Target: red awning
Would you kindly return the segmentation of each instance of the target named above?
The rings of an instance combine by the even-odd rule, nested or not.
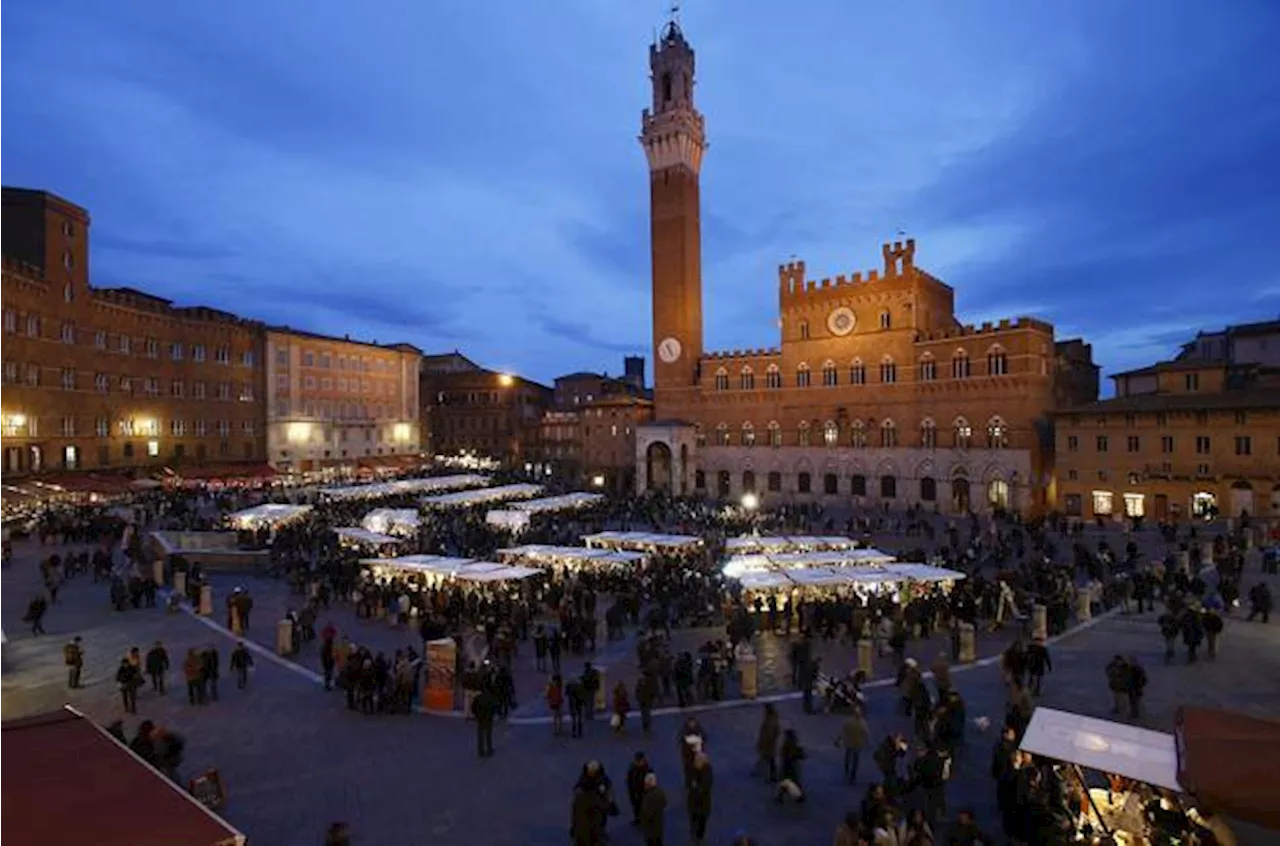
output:
[[[12,775],[2,783],[4,827],[13,843],[84,844],[106,846],[244,846],[244,836],[118,742],[89,719],[69,708],[62,711],[2,723],[3,759]]]
[[[244,463],[242,464],[220,464],[180,468],[177,472],[180,477],[187,480],[228,479],[255,479],[270,478],[276,475],[276,470],[269,465],[261,463]]]
[[[1280,721],[1223,711],[1181,705],[1176,714],[1175,737],[1178,761],[1178,780],[1186,791],[1215,811],[1268,828],[1280,830],[1280,782],[1275,763],[1280,754]]]

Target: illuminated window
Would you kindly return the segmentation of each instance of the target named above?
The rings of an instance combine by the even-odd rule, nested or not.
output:
[[[717,424],[716,435],[716,444],[719,446],[728,446],[730,443],[730,437],[728,427],[728,425],[724,423]]]
[[[859,419],[852,422],[850,429],[851,434],[850,439],[851,446],[855,448],[864,448],[868,445],[866,430],[864,422]]]
[[[753,390],[755,385],[754,378],[754,374],[752,370],[749,366],[745,366],[740,373],[740,388],[743,390]]]
[[[822,365],[822,384],[827,387],[832,387],[838,385],[838,374],[835,362],[828,360]]]
[[[839,430],[837,424],[833,421],[828,421],[824,424],[823,431],[823,438],[825,446],[837,446],[839,439]]]
[[[810,424],[806,421],[802,421],[798,428],[798,436],[799,446],[806,447],[810,446]]]
[[[1007,446],[1008,434],[1008,427],[1001,418],[997,416],[992,418],[988,423],[987,430],[988,448],[995,449],[1000,449]]]
[[[921,446],[926,449],[935,449],[937,445],[937,430],[934,421],[930,418],[926,418],[921,424]]]
[[[1113,496],[1112,492],[1106,491],[1092,491],[1093,509],[1094,515],[1105,516],[1113,515]]]
[[[782,432],[780,425],[777,421],[771,421],[768,425],[768,431],[769,445],[774,448],[781,447],[783,439]]]
[[[972,436],[972,429],[968,422],[963,418],[957,418],[954,424],[954,440],[956,449],[968,449],[970,445]]]
[[[811,375],[809,365],[803,363],[798,366],[797,370],[796,379],[797,387],[809,387]]]
[[[896,427],[893,421],[887,419],[882,422],[880,430],[881,436],[881,447],[886,448],[893,448],[897,446],[897,432]]]

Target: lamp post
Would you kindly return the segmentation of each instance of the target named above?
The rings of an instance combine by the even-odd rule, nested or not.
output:
[[[752,533],[756,532],[755,522],[757,510],[759,506],[759,497],[753,492],[748,491],[744,493],[741,499],[741,505],[747,515],[749,527]]]

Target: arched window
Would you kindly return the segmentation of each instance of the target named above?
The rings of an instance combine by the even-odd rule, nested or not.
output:
[[[741,432],[741,442],[744,447],[752,447],[755,443],[755,434],[753,424],[749,422],[743,422]]]
[[[987,438],[988,448],[995,449],[999,449],[1007,446],[1008,436],[1008,425],[998,416],[994,416],[988,421],[987,428]]]
[[[896,382],[896,365],[891,356],[886,355],[883,359],[880,366],[880,378],[882,383],[889,384]]]
[[[715,389],[719,391],[727,390],[729,386],[729,378],[727,370],[722,367],[715,372]]]
[[[885,309],[880,312],[879,319],[880,328],[886,330],[891,328],[892,323],[890,310]]]
[[[885,475],[880,478],[880,497],[883,499],[892,499],[896,498],[896,477],[891,475]]]
[[[835,363],[828,359],[822,366],[822,384],[827,387],[832,387],[838,385],[838,375]]]
[[[744,366],[741,371],[740,376],[740,388],[743,390],[753,390],[755,386],[754,373],[750,366]]]
[[[880,431],[880,439],[881,447],[886,448],[893,448],[897,446],[897,432],[896,427],[893,421],[889,419],[885,419],[881,424]]]
[[[742,475],[742,488],[744,493],[753,492],[755,491],[756,481],[754,472],[750,470],[745,470]]]
[[[717,473],[717,493],[720,498],[726,498],[730,495],[731,487],[731,479],[730,472],[726,470],[722,470]]]
[[[706,486],[705,477],[705,471],[701,470],[695,470],[695,489],[700,490],[705,490]]]
[[[808,472],[799,472],[797,479],[797,488],[799,493],[807,494],[811,492],[811,474]]]
[[[808,421],[801,421],[798,428],[798,438],[799,446],[805,447],[810,446],[810,425]]]
[[[934,478],[925,476],[920,481],[920,499],[925,502],[934,502],[937,498],[937,484]]]
[[[769,492],[777,493],[781,491],[782,487],[782,480],[781,473],[776,471],[768,472],[767,479],[767,488]]]
[[[925,353],[922,357],[920,363],[920,377],[921,381],[932,381],[936,380],[936,362],[931,353]]]
[[[1008,371],[1008,362],[1006,353],[1003,348],[998,345],[994,345],[988,350],[987,357],[987,369],[988,375],[996,376],[1001,375],[1007,375]]]
[[[859,474],[854,474],[850,480],[850,494],[853,496],[867,496],[867,487],[865,475]]]
[[[851,445],[855,448],[866,448],[867,444],[867,437],[865,425],[863,421],[859,419],[853,421],[851,425]]]
[[[824,424],[823,431],[823,436],[824,444],[829,447],[838,445],[839,431],[837,424],[833,421],[828,421]]]
[[[955,351],[952,360],[952,378],[957,379],[965,379],[969,377],[970,373],[970,362],[966,351],[962,349]]]
[[[925,418],[921,423],[921,446],[926,449],[935,449],[937,445],[937,432],[935,423],[932,418]]]
[[[777,421],[770,421],[768,425],[768,432],[769,446],[777,448],[782,446],[782,431],[780,425]]]
[[[808,340],[810,337],[810,329],[808,321],[803,320],[799,322],[799,336],[801,340]]]
[[[827,495],[838,495],[838,477],[836,473],[824,473],[823,482],[823,492]]]
[[[850,369],[850,383],[856,385],[862,385],[866,383],[866,369],[863,361],[859,358],[855,358],[852,363]]]
[[[716,432],[716,446],[728,446],[730,443],[730,438],[728,425],[725,423],[721,423],[717,425]]]
[[[766,388],[771,389],[777,389],[782,387],[782,379],[780,369],[774,364],[770,364],[766,371]]]
[[[958,449],[968,449],[970,445],[972,436],[972,430],[970,425],[966,419],[962,417],[957,417],[954,422],[954,446]]]
[[[796,377],[797,383],[797,387],[810,387],[810,369],[807,363],[801,363],[798,367]]]

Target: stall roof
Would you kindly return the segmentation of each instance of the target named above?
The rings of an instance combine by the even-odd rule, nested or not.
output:
[[[894,556],[875,550],[827,550],[821,551],[771,553],[767,555],[776,565],[784,568],[818,566],[860,566],[886,564],[895,560]]]
[[[535,497],[543,491],[543,486],[534,484],[521,483],[426,497],[421,500],[424,505],[432,507],[464,507],[494,502]]]
[[[370,531],[360,527],[339,527],[332,530],[341,538],[369,544],[399,544],[403,542],[401,538]]]
[[[728,539],[725,544],[726,551],[733,553],[761,551],[766,553],[777,552],[828,551],[853,549],[857,542],[850,538],[839,536],[778,536],[744,535],[739,537]]]
[[[529,500],[522,502],[514,503],[511,507],[517,510],[534,513],[570,510],[588,506],[604,500],[604,496],[600,494],[580,492],[576,492],[563,495]]]
[[[466,566],[475,563],[475,559],[457,558],[426,554],[419,554],[389,558],[370,558],[361,560],[362,565],[377,566],[435,575],[451,575]]]
[[[725,576],[731,578],[738,578],[747,573],[773,571],[777,569],[769,556],[761,554],[733,556],[723,566],[722,571]]]
[[[914,581],[930,582],[960,580],[967,578],[965,573],[946,568],[918,563],[890,563],[882,565],[883,571]]]
[[[496,565],[492,568],[485,568],[480,565],[473,565],[464,568],[455,574],[456,579],[484,583],[521,580],[543,573],[540,569],[518,566],[512,566]]]
[[[1273,829],[1280,829],[1280,777],[1277,773],[1276,761],[1280,754],[1280,721],[1215,710],[1183,706],[1178,709],[1174,736],[1177,762],[1177,780],[1185,790],[1212,810]]]
[[[1020,745],[1021,750],[1044,757],[1132,779],[1176,791],[1182,790],[1177,778],[1177,758],[1174,736],[1134,726],[1112,722],[1045,707],[1036,707]]]
[[[4,827],[14,843],[94,844],[98,846],[217,846],[245,844],[245,836],[201,804],[79,712],[68,707],[64,710],[3,723],[3,758],[10,763],[11,777],[3,782]]]
[[[742,573],[738,578],[743,588],[747,590],[770,590],[780,588],[789,588],[794,584],[784,573],[773,571],[753,571]]]
[[[440,476],[398,480],[359,485],[348,485],[320,488],[319,493],[333,499],[349,499],[376,498],[423,493],[431,493],[484,486],[489,483],[491,477],[469,473]]]
[[[403,526],[417,529],[420,523],[420,518],[416,509],[393,509],[381,508],[369,511],[362,519],[362,526],[366,529],[376,532],[384,532],[394,526]]]
[[[639,532],[607,531],[585,536],[582,539],[589,545],[625,547],[632,546],[647,547],[683,548],[702,545],[703,541],[700,537],[694,536]]]
[[[228,520],[237,523],[244,523],[261,522],[274,524],[296,518],[312,510],[312,506],[271,503],[256,506],[228,514]]]

